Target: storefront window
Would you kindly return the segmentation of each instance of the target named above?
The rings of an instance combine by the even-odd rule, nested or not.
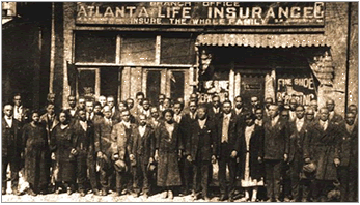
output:
[[[170,96],[172,99],[176,99],[182,97],[183,99],[184,95],[185,77],[185,73],[182,71],[173,71],[171,72],[170,83],[171,91]]]
[[[76,33],[75,46],[75,57],[77,62],[86,62],[107,63],[115,63],[116,43],[116,35],[111,33],[99,32],[78,32]]]
[[[154,35],[122,35],[121,39],[120,58],[121,64],[135,65],[133,64],[153,64],[155,63],[156,45],[156,36]]]
[[[189,35],[181,35],[174,34],[170,35],[162,35],[161,40],[161,64],[194,64],[195,60],[195,38],[193,38]]]
[[[79,74],[78,86],[79,90],[79,95],[82,96],[93,96],[95,93],[95,70],[81,70]]]
[[[316,99],[316,82],[315,82],[310,69],[298,69],[292,72],[284,70],[277,71],[277,86],[276,90],[277,98],[281,96],[284,100],[284,104],[288,104],[290,99],[295,98],[299,104],[304,105],[308,105],[312,99]]]

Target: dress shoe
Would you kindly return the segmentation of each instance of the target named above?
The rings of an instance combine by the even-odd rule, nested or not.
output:
[[[131,195],[135,198],[138,198],[140,194],[138,193],[134,193]]]
[[[28,191],[28,195],[33,196],[37,196],[37,195],[34,191],[33,189],[29,189]]]
[[[162,199],[166,199],[168,196],[168,191],[165,191],[162,195]]]
[[[219,199],[221,201],[225,201],[226,200],[226,196],[225,195],[221,195]]]
[[[16,196],[20,195],[20,193],[17,188],[13,188],[12,190],[12,194],[14,195],[18,195]]]
[[[106,188],[102,188],[102,196],[107,196],[108,194],[108,192]]]
[[[147,199],[148,198],[148,194],[146,193],[144,193],[143,196],[144,199]]]
[[[57,195],[61,193],[59,188],[58,187],[55,191],[56,196]]]
[[[79,192],[81,197],[85,197],[86,195],[86,193],[84,189],[80,189]]]
[[[6,188],[2,187],[2,195],[6,195]]]
[[[100,196],[100,192],[99,189],[93,189],[93,195],[98,196]]]
[[[170,189],[168,192],[168,197],[169,199],[173,199],[174,198],[173,193]]]
[[[71,187],[67,187],[67,195],[72,195],[73,194],[72,189]]]
[[[228,201],[230,202],[234,202],[234,198],[232,197],[233,196],[229,197]]]
[[[121,195],[125,195],[129,192],[128,191],[127,189],[123,189],[121,192]]]
[[[204,197],[204,200],[208,202],[210,202],[212,200],[208,197]]]

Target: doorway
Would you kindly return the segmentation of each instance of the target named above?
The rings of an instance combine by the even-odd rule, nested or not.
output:
[[[245,106],[251,106],[250,101],[251,103],[251,97],[254,96],[258,97],[261,105],[264,100],[265,92],[265,80],[266,74],[262,73],[242,73],[241,76],[241,96],[243,97],[243,101]]]

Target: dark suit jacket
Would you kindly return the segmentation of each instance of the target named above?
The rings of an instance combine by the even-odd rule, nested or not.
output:
[[[87,121],[87,127],[86,131],[83,129],[80,123],[80,120],[76,120],[73,125],[73,128],[75,133],[74,146],[80,153],[85,154],[92,153],[94,149],[93,147],[94,141],[94,127],[92,121]]]
[[[207,117],[206,121],[203,128],[201,129],[197,120],[192,122],[191,129],[191,140],[187,141],[186,149],[186,153],[191,155],[196,161],[199,160],[211,160],[212,155],[216,155],[217,145],[217,128],[213,121],[212,121],[210,117]],[[197,159],[197,153],[198,155],[200,151],[200,153],[201,159]]]
[[[239,119],[237,115],[236,116],[234,112],[230,112],[232,113],[230,118],[228,132],[228,150],[233,151],[231,150],[239,151],[240,147],[239,148],[240,142],[240,136],[239,130],[240,132],[239,125]],[[217,128],[217,132],[218,138],[217,136],[218,144],[218,156],[220,156],[223,150],[221,150],[221,145],[220,147],[222,136],[222,129],[224,114],[220,115],[218,119],[216,119]],[[226,153],[226,155],[229,154],[230,156],[230,153]]]
[[[197,121],[197,117],[196,115],[195,120],[191,119],[189,113],[185,113],[187,114],[183,115],[181,122],[179,124],[180,129],[183,131],[182,136],[182,142],[184,146],[185,151],[189,140],[191,143],[192,124]]]
[[[179,130],[178,125],[175,121],[174,124],[174,128],[171,139],[165,126],[165,122],[161,122],[158,128],[159,129],[157,133],[156,131],[157,136],[156,137],[156,149],[159,149],[160,152],[176,152],[176,154],[178,150],[183,150],[184,148],[181,138]]]
[[[265,145],[264,152],[264,158],[267,159],[276,159],[278,160],[283,159],[284,154],[287,154],[289,150],[289,135],[288,126],[287,122],[279,118],[278,122],[273,127],[271,124],[271,120],[265,123],[264,127],[265,129],[265,136],[264,141]]]
[[[358,126],[356,123],[352,132],[350,132],[344,128],[342,139],[338,142],[340,143],[339,148],[340,166],[343,166],[358,167]]]
[[[101,151],[109,156],[110,156],[111,150],[112,141],[111,137],[112,127],[114,127],[106,123],[104,118],[101,118],[101,119],[94,121],[94,151],[97,152]],[[114,123],[111,124],[114,125]]]
[[[13,118],[12,119],[12,125],[10,130],[5,129],[10,127],[8,125],[6,122],[4,116],[2,119],[2,155],[5,156],[8,154],[16,154],[21,155],[19,154],[23,151],[21,134],[21,126],[19,121]],[[7,150],[10,149],[12,150]]]
[[[140,136],[139,127],[137,126],[134,127],[131,135],[132,141],[131,139],[132,142],[130,150],[130,154],[134,154],[136,156],[142,156],[145,161],[143,162],[148,162],[149,157],[154,157],[155,151],[155,138],[154,131],[155,130],[151,129],[150,125],[146,125],[145,131],[143,137]]]
[[[296,126],[297,118],[296,120],[289,123],[289,152],[288,157],[289,161],[293,161],[296,157],[296,156],[300,156],[301,159],[303,159],[303,151],[304,141],[307,134],[307,124],[305,120],[304,123],[300,131],[298,131]]]
[[[208,109],[208,115],[210,119],[211,120],[215,121],[215,119],[219,118],[222,114],[222,110],[220,106],[219,111],[218,113],[215,113],[214,108],[211,104],[207,109]]]

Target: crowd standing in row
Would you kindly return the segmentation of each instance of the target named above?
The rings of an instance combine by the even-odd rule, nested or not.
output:
[[[30,184],[26,194],[32,195],[65,192],[70,195],[77,190],[82,197],[91,192],[95,195],[107,196],[111,192],[118,196],[130,193],[137,197],[141,194],[145,198],[161,190],[163,198],[173,198],[175,194],[190,195],[195,199],[201,198],[208,200],[215,195],[215,189],[208,188],[217,174],[220,192],[220,201],[228,200],[232,201],[239,195],[243,196],[242,201],[329,201],[331,197],[330,193],[334,186],[339,186],[342,201],[357,201],[358,147],[357,107],[353,104],[349,107],[344,119],[334,111],[335,104],[333,100],[326,101],[326,106],[318,111],[316,99],[312,101],[306,109],[293,98],[286,106],[280,98],[275,105],[273,98],[265,98],[265,105],[261,106],[258,97],[251,97],[251,104],[245,107],[241,96],[236,96],[233,102],[228,99],[221,102],[218,95],[213,95],[211,105],[198,100],[198,95],[191,94],[189,104],[185,107],[184,98],[179,98],[173,101],[162,94],[158,97],[158,102],[151,104],[142,92],[137,92],[135,100],[131,98],[120,102],[116,108],[114,96],[101,96],[98,102],[81,96],[78,100],[78,107],[74,96],[68,96],[69,109],[57,111],[54,105],[54,94],[49,94],[46,110],[29,112],[22,106],[21,95],[15,95],[13,105],[7,104],[3,107],[2,134],[2,194],[6,195],[6,169],[9,164],[12,194],[21,195],[18,188],[19,172],[23,173],[25,180]],[[216,166],[218,174],[212,170]]]

